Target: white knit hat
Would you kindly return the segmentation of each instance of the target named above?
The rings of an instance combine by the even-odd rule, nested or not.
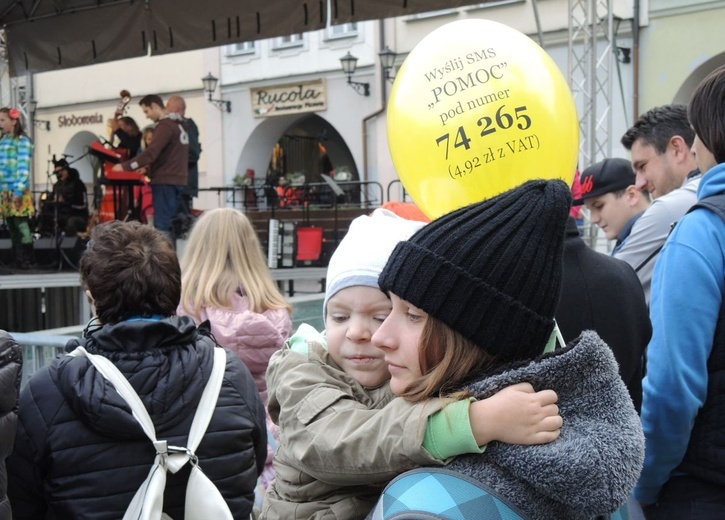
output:
[[[423,227],[425,223],[402,218],[390,211],[383,209],[376,209],[370,216],[364,215],[353,220],[347,233],[334,252],[330,260],[327,273],[327,288],[323,305],[323,321],[326,317],[326,309],[329,299],[342,289],[353,286],[365,286],[379,288],[378,278],[396,244],[409,238],[418,230]]]

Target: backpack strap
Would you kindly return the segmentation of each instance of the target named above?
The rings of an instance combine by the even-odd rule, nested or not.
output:
[[[186,453],[172,455],[169,460],[169,470],[175,474],[192,456],[196,466],[196,457],[195,453],[207,429],[214,411],[221,388],[226,366],[226,354],[225,349],[214,347],[214,361],[211,375],[203,392],[192,423],[187,442]]]
[[[210,518],[232,520],[232,515],[223,497],[212,481],[200,470],[195,452],[205,433],[214,411],[223,380],[226,364],[226,353],[224,349],[215,347],[212,371],[197,408],[188,437],[186,448],[168,446],[166,440],[157,440],[153,423],[143,403],[129,382],[110,360],[102,356],[88,353],[84,347],[79,346],[68,355],[76,357],[87,357],[94,366],[113,386],[130,407],[133,415],[155,447],[157,454],[148,476],[136,493],[124,516],[124,520],[148,520],[162,518],[163,500],[167,469],[175,473],[191,460],[192,468],[187,485],[185,508],[185,518],[199,520]]]
[[[687,214],[698,208],[704,208],[712,211],[719,215],[725,220],[725,194],[718,194],[702,199],[688,209]],[[635,272],[638,272],[654,258],[661,251],[664,246],[664,243],[656,249],[640,264],[634,268]],[[678,222],[673,222],[670,227],[670,234],[677,223]]]
[[[713,196],[705,197],[699,201],[688,210],[688,213],[698,208],[704,208],[714,212],[719,215],[725,220],[725,194],[718,194]]]
[[[89,353],[83,346],[79,346],[67,355],[75,357],[86,357],[90,362],[106,380],[108,380],[117,392],[126,402],[131,409],[133,415],[141,426],[147,436],[156,446],[157,442],[154,425],[143,403],[134,389],[126,378],[110,360],[102,356]],[[159,450],[159,446],[157,446],[157,453]]]
[[[167,440],[160,441],[156,439],[155,427],[143,403],[127,379],[110,360],[102,356],[91,354],[81,345],[68,355],[76,357],[86,357],[94,366],[112,385],[129,406],[134,416],[156,449],[158,455],[168,456],[166,461],[168,469],[173,473],[178,472],[180,468],[190,460],[196,461],[195,452],[205,433],[215,409],[217,400],[222,384],[226,363],[226,354],[223,348],[214,348],[214,360],[211,374],[203,392],[191,425],[186,448],[167,446]]]

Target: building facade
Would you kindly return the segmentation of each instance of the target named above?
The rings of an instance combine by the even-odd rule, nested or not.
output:
[[[294,181],[319,182],[322,174],[379,184],[367,195],[372,203],[400,197],[400,189],[387,144],[386,111],[391,86],[377,54],[387,46],[396,53],[393,75],[410,51],[428,32],[450,21],[467,18],[493,19],[526,33],[546,49],[566,77],[570,70],[570,43],[569,24],[569,3],[562,0],[506,0],[459,9],[452,9],[399,18],[334,26],[320,31],[157,57],[146,57],[35,75],[31,80],[38,105],[34,118],[51,124],[34,124],[35,158],[34,179],[37,192],[50,187],[53,156],[67,155],[89,185],[98,162],[86,153],[91,142],[107,135],[106,121],[115,111],[121,89],[129,90],[133,97],[126,111],[143,128],[147,123],[137,103],[141,96],[153,93],[166,98],[174,93],[186,97],[188,114],[199,126],[203,151],[200,163],[200,187],[205,189],[196,206],[203,209],[227,204],[228,194],[220,189],[253,174],[257,184],[289,177]],[[611,155],[627,157],[618,140],[639,113],[657,105],[677,101],[686,103],[694,86],[711,70],[725,62],[725,44],[719,33],[725,2],[685,2],[681,0],[651,0],[641,3],[624,0],[609,3],[613,16],[613,53],[609,81],[611,85]],[[340,59],[348,53],[358,58],[356,70],[349,78],[342,70]],[[203,91],[201,78],[209,73],[219,78],[219,87],[210,95]],[[640,30],[634,35],[632,17],[638,7],[640,14]],[[209,97],[225,103],[208,102]]]

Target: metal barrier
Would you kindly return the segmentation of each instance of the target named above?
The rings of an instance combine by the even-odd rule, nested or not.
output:
[[[56,357],[64,353],[64,349],[67,342],[72,339],[77,339],[80,335],[81,327],[77,327],[80,332],[76,335],[62,335],[42,333],[24,333],[8,332],[23,349],[23,369],[22,373],[21,386],[25,384],[36,371],[50,363]]]
[[[199,188],[199,192],[217,192],[220,207],[225,204],[240,209],[245,212],[260,210],[282,211],[286,208],[333,208],[339,206],[358,206],[364,208],[381,206],[384,202],[384,191],[382,185],[376,181],[337,181],[333,183],[317,182],[282,186],[260,185],[225,186],[221,187]]]
[[[399,179],[395,179],[388,184],[386,192],[387,197],[387,201],[395,200],[399,200],[402,202],[408,202],[413,201],[400,180]],[[393,188],[397,188],[398,194],[396,198],[393,198],[391,192]]]
[[[31,333],[8,332],[23,349],[23,369],[21,381],[23,387],[34,373],[51,362],[56,357],[65,353],[65,347],[68,341],[82,337],[84,325],[73,326]],[[295,330],[302,323],[307,323],[319,330],[324,330],[324,321],[322,317],[322,304],[325,292],[317,293],[292,297],[288,299],[293,305],[292,319]]]

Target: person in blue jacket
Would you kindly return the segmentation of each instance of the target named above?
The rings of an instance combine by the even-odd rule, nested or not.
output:
[[[688,116],[696,135],[693,147],[699,169],[705,172],[698,189],[698,204],[680,220],[666,242],[657,262],[652,283],[651,319],[653,326],[653,336],[648,347],[647,375],[643,383],[642,421],[646,439],[646,459],[635,493],[648,519],[723,519],[725,515],[725,312],[722,307],[725,278],[725,213],[717,214],[725,208],[725,66],[714,71],[696,88],[689,105]]]

